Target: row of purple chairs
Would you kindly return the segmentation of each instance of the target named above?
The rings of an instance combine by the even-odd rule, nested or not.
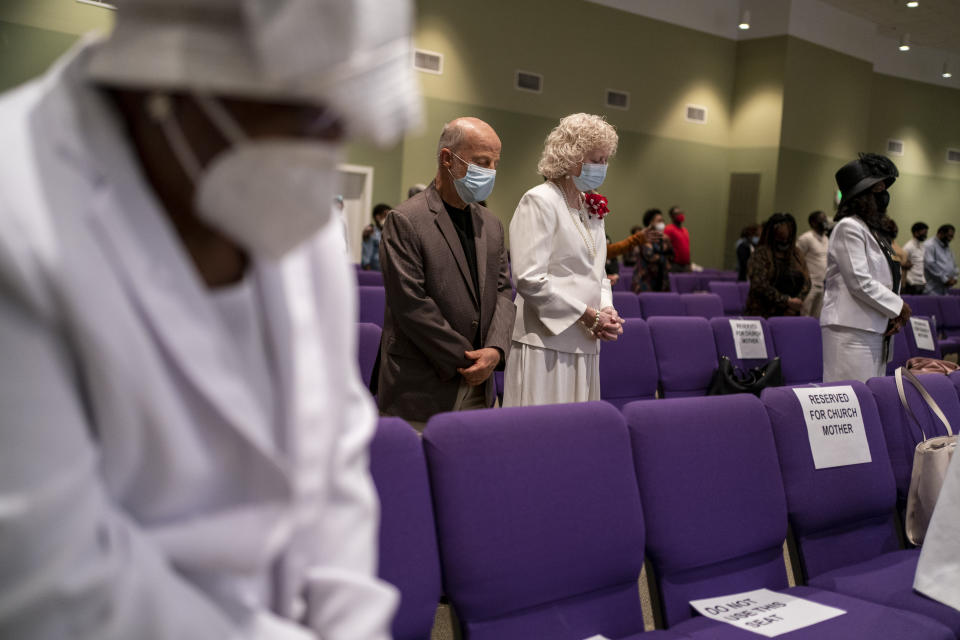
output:
[[[907,419],[889,378],[850,383],[860,404],[871,460],[866,463],[815,470],[802,409],[792,388],[767,388],[761,399],[746,395],[634,402],[620,412],[601,402],[441,414],[431,419],[422,438],[399,419],[382,419],[371,450],[371,470],[382,501],[380,574],[402,590],[401,606],[393,628],[396,640],[428,637],[441,592],[449,598],[465,637],[474,640],[545,638],[579,640],[599,633],[612,640],[642,638],[749,638],[746,632],[694,615],[688,601],[765,588],[843,609],[847,614],[792,633],[790,638],[837,638],[946,639],[960,637],[960,612],[912,592],[918,549],[902,549],[895,516],[902,480],[909,481]],[[950,419],[960,421],[960,376],[924,375],[923,381]],[[646,559],[657,627],[668,628],[645,636],[636,582]],[[790,588],[781,549],[788,537],[796,587]],[[943,433],[921,409],[928,433]]]
[[[721,299],[716,294],[708,293],[694,293],[680,294],[669,292],[643,292],[639,294],[629,292],[613,291],[613,305],[621,316],[625,318],[639,317],[648,318],[656,316],[695,316],[709,319],[725,315]]]
[[[710,291],[709,284],[715,281],[727,282],[736,280],[737,272],[719,271],[714,270],[691,273],[668,273],[668,279],[671,293],[691,293],[701,291]],[[633,267],[622,267],[618,281],[613,286],[614,291],[632,291],[632,285]]]
[[[920,295],[903,295],[903,300],[908,303],[914,314],[930,317],[934,323],[933,328],[940,338],[940,348],[943,354],[960,353],[960,297],[952,296]]]
[[[922,349],[917,345],[916,337],[911,324],[908,325],[894,336],[893,349],[893,358],[887,365],[886,371],[887,375],[892,375],[897,367],[902,366],[912,357],[924,357],[941,359],[946,352],[942,347],[945,341],[940,339],[933,329],[934,323],[933,319],[925,316],[915,315],[918,320],[925,320],[930,323],[934,349],[930,350]]]
[[[746,302],[750,287],[749,282],[743,281],[739,282],[721,281],[710,282],[708,288],[710,292],[719,295],[726,315],[738,315],[742,314],[746,307]]]

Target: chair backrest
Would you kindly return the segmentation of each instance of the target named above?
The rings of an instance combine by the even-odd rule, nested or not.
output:
[[[642,317],[639,302],[636,294],[629,291],[613,291],[613,305],[622,318],[638,318]]]
[[[906,336],[907,329],[900,331],[893,336],[893,354],[892,359],[886,364],[886,375],[892,375],[897,367],[903,366],[910,357],[911,358]]]
[[[618,281],[611,287],[614,292],[632,292],[632,278],[634,267],[622,266],[621,267]]]
[[[709,290],[714,293],[720,296],[723,307],[724,314],[734,316],[742,314],[744,308],[743,301],[740,296],[738,283],[727,281],[718,281],[714,280],[709,283]]]
[[[742,308],[746,309],[746,301],[749,293],[750,285],[749,281],[737,281],[738,290],[740,295],[741,303]]]
[[[804,316],[795,316],[791,317],[771,317],[766,320],[771,335],[776,353],[781,359],[781,367],[786,385],[817,383],[822,382],[823,362],[822,336],[818,318]]]
[[[662,396],[666,398],[677,397],[702,396],[706,394],[718,364],[714,339],[708,319],[696,317],[654,317],[647,321],[650,332],[659,373]]]
[[[429,637],[441,591],[440,562],[427,468],[420,437],[412,427],[399,418],[381,418],[370,446],[370,470],[380,498],[379,576],[397,587],[401,594],[401,602],[392,624],[392,633],[395,640],[421,640]]]
[[[940,296],[930,295],[903,295],[904,301],[908,303],[911,308],[912,314],[916,316],[924,316],[929,318],[932,323],[936,322],[936,328],[938,332],[943,321],[941,315],[941,309],[939,301]]]
[[[644,525],[623,415],[604,401],[583,403],[484,410],[439,414],[430,419],[423,436],[433,492],[445,592],[470,640],[526,640],[537,637],[565,640],[580,640],[598,633],[614,639],[643,631],[637,583],[643,560]]]
[[[369,388],[371,377],[380,345],[382,329],[377,325],[372,323],[365,322],[357,324],[358,332],[358,356],[361,378]]]
[[[637,297],[640,305],[642,316],[646,319],[657,316],[681,316],[685,315],[685,309],[682,301],[680,297],[677,293],[669,292],[641,292]]]
[[[867,386],[874,395],[892,467],[896,487],[898,508],[903,512],[908,492],[916,444],[924,438],[920,429],[902,406],[894,377],[874,377],[866,382]],[[955,387],[947,377],[941,374],[926,374],[919,377],[923,385],[941,408],[955,432],[960,428],[960,400]],[[929,408],[917,390],[905,379],[904,388],[906,398],[927,437],[946,435],[946,429]]]
[[[778,387],[765,389],[761,398],[767,409],[776,442],[791,525],[801,561],[800,573],[808,579],[834,569],[864,561],[900,547],[893,520],[896,497],[894,478],[874,397],[865,384],[857,381],[847,381],[814,387]],[[804,409],[794,389],[811,389],[818,392],[817,400],[808,411],[825,411],[825,420],[836,420],[836,423],[814,425],[815,430],[841,426],[820,437],[855,435],[859,426],[848,410],[838,413],[843,406],[829,399],[844,392],[837,387],[851,388],[857,400],[869,451],[870,461],[816,469],[810,441],[818,436],[809,434]],[[832,418],[829,411],[846,417]]]
[[[701,293],[681,294],[681,299],[684,305],[685,311],[685,315],[693,317],[703,317],[707,319],[723,316],[724,312],[723,304],[719,295],[712,293]]]
[[[672,625],[691,617],[690,600],[763,588],[778,589],[788,586],[781,548],[787,532],[786,507],[770,425],[761,402],[755,396],[739,395],[629,403],[624,409],[630,433],[639,488],[645,516],[647,556],[653,567],[662,600],[665,623]]]
[[[616,341],[603,343],[600,359],[600,380],[601,398],[609,402],[619,409],[628,402],[655,398],[659,377],[653,346],[646,321],[639,318],[624,318],[623,333]]]
[[[381,271],[367,270],[359,270],[357,273],[357,281],[359,286],[383,286],[383,277]]]
[[[376,324],[382,328],[384,321],[385,310],[386,306],[385,297],[385,289],[381,286],[358,286],[358,292],[359,312],[358,317],[358,321]]]
[[[939,344],[935,322],[930,316],[914,315],[901,332],[905,335],[909,357],[917,357],[919,356],[940,359],[942,356]],[[926,321],[934,348],[932,350],[928,349],[923,349],[918,346],[914,325],[923,321]]]
[[[960,334],[960,298],[953,296],[937,296],[940,307],[941,324],[940,329],[946,336],[952,336]]]
[[[701,283],[700,275],[695,273],[669,273],[668,276],[671,293],[691,293],[700,289]]]
[[[772,336],[766,321],[762,318],[742,318],[759,321],[767,354],[767,358],[756,358],[742,359],[737,356],[736,345],[730,318],[713,318],[710,322],[716,345],[718,359],[722,356],[727,356],[734,366],[745,370],[763,364],[777,355]]]

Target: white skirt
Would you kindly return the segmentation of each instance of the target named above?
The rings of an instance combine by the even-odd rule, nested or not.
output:
[[[505,369],[503,406],[525,406],[600,400],[599,354],[575,354],[537,347],[513,341]]]
[[[857,380],[864,382],[871,378],[886,375],[886,363],[882,356],[884,338],[881,334],[869,331],[835,325],[821,326],[823,351],[823,383],[845,380]]]

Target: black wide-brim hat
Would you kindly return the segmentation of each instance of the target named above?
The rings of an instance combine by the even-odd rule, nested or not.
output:
[[[841,205],[881,181],[889,188],[899,175],[898,169],[890,159],[883,155],[870,153],[860,153],[858,158],[846,164],[836,172],[835,177],[837,185],[841,192]]]

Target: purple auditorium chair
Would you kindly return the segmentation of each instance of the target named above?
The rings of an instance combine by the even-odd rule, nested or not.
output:
[[[912,315],[917,316],[924,316],[929,318],[932,326],[935,322],[935,327],[938,333],[943,322],[941,315],[941,308],[939,302],[940,296],[932,295],[906,295],[902,298],[911,306]]]
[[[839,384],[852,387],[858,401],[870,458],[868,462],[816,468],[803,408],[793,388],[767,388],[761,396],[772,425],[786,497],[798,583],[839,593],[921,615],[947,626],[955,636],[960,635],[960,611],[915,593],[912,588],[920,549],[902,550],[895,522],[896,484],[874,395],[865,384],[856,381],[817,386],[816,391],[826,393]]]
[[[629,267],[621,267],[620,276],[616,284],[612,285],[612,290],[615,292],[632,292],[632,282],[633,268]]]
[[[909,357],[926,357],[940,359],[942,355],[939,345],[939,340],[936,334],[936,327],[935,322],[930,316],[914,315],[911,317],[920,320],[925,320],[929,323],[934,349],[922,349],[918,346],[912,323],[909,320],[907,324],[901,331],[906,339],[906,341]]]
[[[621,317],[626,318],[641,318],[641,313],[640,306],[637,295],[629,291],[613,291],[613,305]]]
[[[583,403],[446,413],[431,417],[423,436],[435,507],[444,589],[461,623],[464,637],[473,640],[529,640],[533,638],[579,640],[598,634],[611,639],[635,638],[643,629],[637,582],[643,561],[644,523],[631,460],[629,439],[621,414],[606,402]],[[664,631],[642,635],[653,639],[677,637]]]
[[[758,320],[761,325],[768,358],[745,359],[741,360],[737,356],[733,332],[730,322],[731,318],[718,317],[709,321],[713,332],[716,345],[718,359],[722,356],[727,356],[731,361],[733,365],[745,371],[753,367],[759,366],[778,355],[773,342],[772,335],[766,320],[759,318],[742,318],[752,320]]]
[[[896,368],[905,365],[907,360],[911,357],[907,342],[906,333],[909,329],[899,331],[893,337],[893,356],[886,366],[886,375],[893,375]]]
[[[730,316],[737,316],[742,314],[744,307],[739,291],[739,287],[736,282],[720,281],[711,281],[709,284],[709,291],[720,296],[724,314]]]
[[[641,292],[637,297],[640,305],[642,316],[646,319],[656,316],[685,316],[685,311],[682,300],[678,294],[671,292]]]
[[[822,382],[823,362],[822,335],[818,319],[804,316],[784,317],[769,317],[766,322],[771,334],[776,353],[781,359],[781,369],[783,373],[785,385],[817,383]]]
[[[851,596],[808,586],[789,587],[781,546],[787,534],[787,508],[772,431],[763,405],[755,396],[739,395],[629,403],[623,410],[628,423],[646,528],[646,552],[660,598],[662,619],[671,630],[705,638],[754,638],[752,633],[737,629],[700,635],[694,633],[716,623],[703,617],[694,617],[690,601],[766,588],[842,609],[846,614],[785,635],[794,640],[953,637],[948,628],[920,615],[864,601]]]
[[[922,432],[901,404],[894,376],[871,378],[866,384],[874,395],[895,480],[898,512],[903,516],[911,477],[914,450],[917,443],[923,439],[923,433],[928,437],[947,435],[944,426],[929,408],[915,388],[908,382],[904,380],[904,392],[910,407],[921,424]],[[919,377],[923,385],[941,408],[952,425],[960,426],[960,404],[955,387],[946,376],[939,374],[926,374]]]
[[[381,286],[358,286],[358,293],[359,309],[358,322],[372,323],[382,327],[384,322],[385,309],[386,305],[385,300],[385,289]]]
[[[938,296],[938,302],[940,306],[940,314],[941,322],[939,329],[943,337],[940,342],[941,351],[943,355],[954,353],[960,353],[960,298],[951,296]]]
[[[671,292],[678,293],[691,293],[700,289],[700,278],[699,274],[693,273],[669,273],[668,277]]]
[[[741,308],[746,309],[746,301],[749,293],[750,285],[748,281],[737,281],[738,290],[740,295],[741,303]]]
[[[361,377],[365,385],[369,387],[373,370],[380,345],[381,335],[382,331],[379,325],[367,322],[357,324],[358,332],[358,357]]]
[[[700,293],[684,294],[680,294],[685,310],[685,315],[692,317],[702,317],[708,319],[719,317],[724,315],[723,303],[717,294],[701,292]]]
[[[713,375],[718,366],[718,362],[713,334],[706,319],[695,317],[654,317],[647,321],[650,332],[660,378],[661,397],[669,398],[676,397],[704,396],[709,388]]]
[[[601,398],[612,404],[619,409],[628,402],[655,398],[658,382],[658,371],[649,329],[646,322],[639,318],[625,318],[622,335],[615,341],[603,343],[600,356],[600,380]]]
[[[357,272],[358,284],[360,286],[383,286],[383,277],[381,272],[370,270],[361,270]]]
[[[430,637],[435,612],[441,593],[440,564],[427,468],[420,437],[415,430],[400,418],[380,418],[376,434],[370,445],[370,470],[380,498],[379,576],[399,589],[401,596],[400,605],[393,621],[392,632],[394,640],[422,640]]]
[[[958,394],[960,394],[960,370],[955,372],[951,373],[948,377],[954,385],[957,390]],[[958,431],[954,430],[954,434]]]

